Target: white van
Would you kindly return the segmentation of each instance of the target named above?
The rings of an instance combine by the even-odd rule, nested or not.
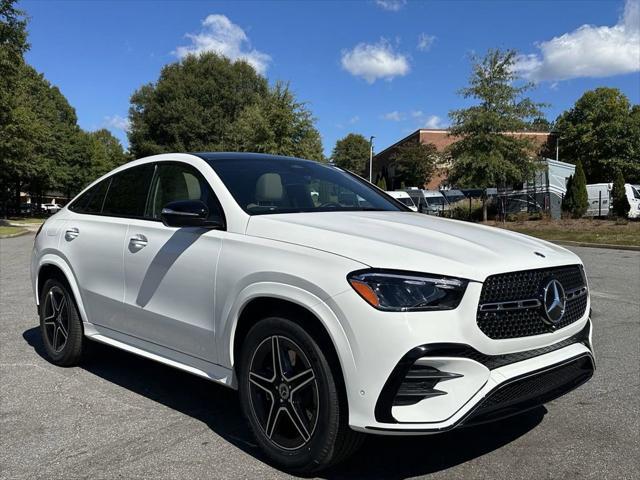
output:
[[[419,212],[434,215],[440,215],[444,210],[448,210],[449,204],[447,200],[440,191],[434,190],[424,190],[416,188],[411,188],[406,190],[406,191],[413,200],[417,207]]]
[[[417,212],[418,208],[408,193],[404,191],[387,191],[386,193],[392,197],[405,205],[411,209],[412,211]]]
[[[610,210],[611,192],[611,188],[612,184],[608,183],[599,183],[595,184],[590,184],[586,185],[588,197],[588,209],[585,216],[597,217],[600,216],[608,216]]]
[[[441,191],[435,190],[423,190],[423,194],[426,199],[429,206],[429,213],[439,215],[444,211],[450,209],[450,204],[449,200],[445,197]]]
[[[589,206],[585,216],[590,216],[594,217],[603,216],[608,216],[610,212],[612,199],[611,197],[612,187],[612,183],[600,183],[596,184],[587,184],[587,189]],[[629,184],[625,184],[625,191],[630,207],[628,218],[633,219],[640,218],[640,187]]]
[[[628,218],[632,219],[636,219],[640,218],[640,186],[637,185],[625,184],[625,189],[626,195],[630,205],[630,209],[629,211]]]

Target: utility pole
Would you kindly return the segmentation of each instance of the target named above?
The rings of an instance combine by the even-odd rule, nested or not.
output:
[[[369,140],[370,146],[370,150],[369,169],[369,182],[372,183],[372,169],[373,149],[373,140],[376,136],[370,136],[370,142]]]

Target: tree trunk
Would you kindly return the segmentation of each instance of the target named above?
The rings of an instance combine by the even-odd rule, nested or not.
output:
[[[21,186],[20,182],[17,182],[16,185],[14,201],[15,201],[15,209],[16,215],[20,215],[20,196]]]

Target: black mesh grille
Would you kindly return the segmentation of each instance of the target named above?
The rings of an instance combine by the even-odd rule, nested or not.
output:
[[[503,302],[510,302],[534,299],[538,298],[543,282],[552,277],[558,279],[566,291],[571,291],[586,285],[582,268],[578,265],[562,267],[514,272],[488,277],[483,286],[480,298],[480,304],[477,314],[477,323],[480,329],[489,337],[495,339],[502,339],[531,336],[551,332],[569,325],[578,320],[584,315],[587,303],[587,295],[582,295],[567,301],[565,315],[555,326],[551,326],[543,320],[541,307],[537,306],[533,307],[508,310],[501,310],[481,311],[480,306],[484,304],[493,304]]]
[[[594,367],[591,356],[582,356],[567,363],[518,380],[513,381],[497,388],[485,398],[479,406],[464,423],[468,424],[479,423],[492,420],[525,410],[550,401],[566,393],[587,381],[593,375]]]

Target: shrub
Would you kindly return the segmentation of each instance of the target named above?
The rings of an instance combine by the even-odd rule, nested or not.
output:
[[[627,218],[630,209],[630,205],[627,198],[625,190],[625,181],[622,173],[620,169],[616,169],[612,192],[612,214],[620,218]]]
[[[587,212],[588,206],[588,196],[586,188],[586,178],[580,160],[576,164],[575,174],[568,179],[567,186],[567,191],[563,200],[562,209],[570,214],[574,218],[580,218]]]
[[[482,209],[483,205],[481,199],[472,199],[470,204],[468,199],[456,202],[450,209],[443,212],[443,216],[455,219],[475,221],[482,221],[483,217]]]

